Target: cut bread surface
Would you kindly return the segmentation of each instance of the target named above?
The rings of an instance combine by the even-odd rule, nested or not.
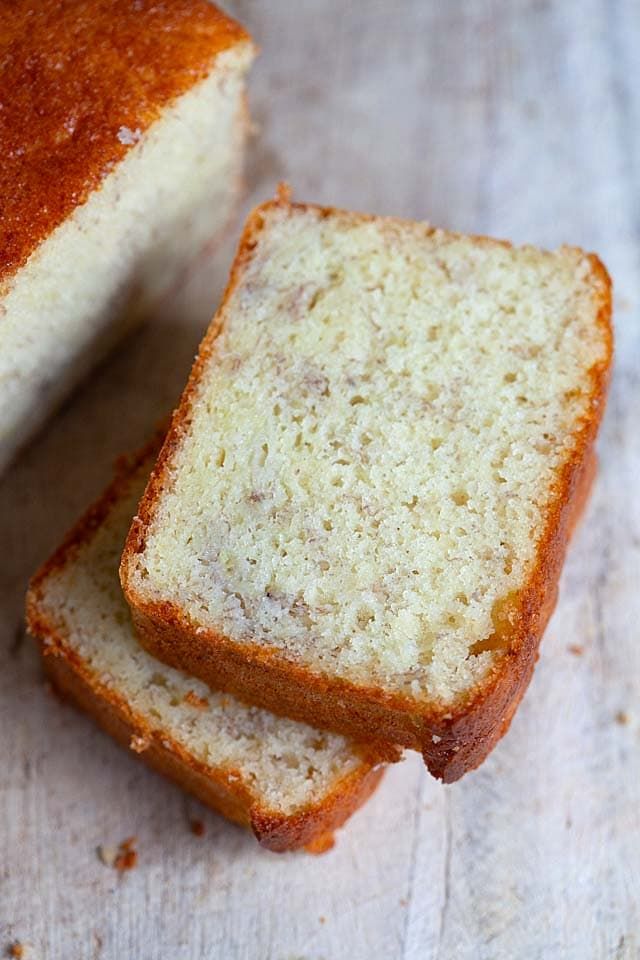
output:
[[[599,423],[611,350],[609,280],[598,259],[568,246],[553,253],[435,230],[427,225],[292,204],[282,199],[258,209],[249,221],[224,303],[213,322],[129,538],[122,565],[122,580],[145,642],[170,659],[169,624],[179,621],[195,658],[215,641],[259,663],[278,662],[380,699],[397,696],[413,703],[404,709],[442,716],[474,698],[535,626],[546,596],[555,589],[567,508]],[[299,686],[301,713],[305,679],[291,671],[291,684]],[[229,685],[240,690],[244,681],[238,670]]]
[[[54,681],[120,740],[125,739],[134,750],[232,819],[252,825],[260,841],[276,850],[314,843],[340,824],[372,791],[381,775],[380,752],[247,705],[153,659],[136,641],[118,578],[118,565],[124,539],[154,458],[148,454],[123,474],[32,582],[27,603],[29,628],[41,641]]]

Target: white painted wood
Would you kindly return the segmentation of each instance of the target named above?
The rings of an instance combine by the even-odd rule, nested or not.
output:
[[[305,960],[356,958],[468,960],[634,959],[640,956],[640,402],[640,10],[637,0],[408,0],[365,3],[237,0],[227,5],[251,28],[264,50],[252,82],[253,112],[262,129],[252,148],[246,209],[286,177],[301,198],[429,219],[438,224],[552,245],[568,240],[599,251],[614,277],[617,295],[617,363],[601,446],[602,467],[594,495],[567,562],[559,606],[548,631],[533,683],[508,735],[480,770],[447,789],[432,781],[415,755],[391,771],[375,797],[342,834],[334,851],[322,857],[271,855],[258,849],[250,836],[220,820],[144,768],[43,690],[33,649],[18,633],[26,579],[104,482],[115,455],[138,446],[178,395],[197,343],[221,289],[240,225],[213,263],[204,265],[187,289],[83,389],[0,483],[0,589],[3,668],[0,674],[0,954],[14,938],[31,944],[34,958]],[[115,845],[130,834],[138,835],[139,867],[121,878],[96,858],[97,844]],[[190,814],[203,818],[208,832],[198,839],[187,828]]]

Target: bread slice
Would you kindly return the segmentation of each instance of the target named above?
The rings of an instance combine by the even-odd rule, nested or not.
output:
[[[584,497],[594,440],[602,412],[611,354],[610,281],[598,258],[571,247],[552,252],[456,234],[415,223],[292,203],[283,195],[250,215],[224,300],[209,329],[127,540],[120,574],[141,640],[154,654],[262,706],[357,736],[375,736],[420,750],[432,773],[450,782],[480,762],[505,730],[531,675],[542,631],[553,604],[572,514]]]
[[[56,687],[94,717],[107,732],[139,754],[151,766],[177,782],[227,818],[252,828],[262,846],[279,851],[305,846],[326,850],[331,835],[374,790],[383,772],[382,760],[398,758],[381,752],[247,705],[153,659],[137,643],[118,579],[118,564],[127,529],[157,452],[157,447],[122,465],[114,482],[68,536],[64,543],[32,580],[27,599],[28,628],[40,640],[48,673]]]
[[[243,29],[204,0],[176,0],[161,4],[92,0],[61,4],[58,0],[18,0],[4,7],[0,27],[0,144],[3,150],[0,171],[0,332],[3,346],[0,355],[0,468],[6,463],[68,391],[125,331],[176,285],[186,267],[204,247],[217,238],[231,216],[239,190],[244,139],[247,126],[244,75],[256,51]]]

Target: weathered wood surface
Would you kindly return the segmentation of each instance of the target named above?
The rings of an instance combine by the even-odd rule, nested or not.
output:
[[[390,771],[381,789],[325,857],[271,855],[258,849],[250,836],[197,807],[44,692],[32,646],[19,633],[26,578],[103,484],[117,453],[136,448],[178,395],[199,338],[221,288],[238,230],[237,223],[224,251],[71,402],[1,482],[0,557],[3,668],[0,674],[0,953],[14,938],[29,943],[36,958],[306,960],[350,958],[496,960],[500,958],[637,958],[640,954],[640,6],[637,0],[410,0],[362,3],[237,0],[227,6],[252,28],[264,51],[252,81],[252,108],[260,131],[252,145],[246,206],[271,194],[278,178],[288,178],[299,197],[431,220],[437,224],[554,246],[567,240],[599,251],[616,280],[617,363],[601,444],[602,468],[584,523],[575,540],[535,678],[509,734],[479,771],[447,789],[430,779],[415,756]],[[97,844],[116,844],[131,833],[138,836],[140,866],[121,878],[96,858]],[[188,830],[188,814],[196,811],[206,822],[207,836],[198,839]]]

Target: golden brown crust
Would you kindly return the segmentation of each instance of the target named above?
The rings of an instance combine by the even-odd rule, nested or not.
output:
[[[121,566],[121,578],[141,642],[154,655],[258,705],[286,715],[353,736],[375,738],[419,750],[433,775],[449,783],[480,764],[505,732],[531,677],[541,637],[556,600],[558,582],[568,540],[593,474],[593,446],[605,404],[612,350],[611,309],[611,280],[596,255],[589,255],[592,271],[600,282],[596,324],[602,329],[606,345],[606,358],[590,370],[589,408],[575,434],[573,452],[558,475],[532,571],[513,614],[508,649],[484,681],[449,709],[319,674],[290,661],[278,650],[238,643],[198,625],[198,635],[181,609],[170,603],[149,601],[138,594],[129,579],[129,567],[144,548],[145,535],[166,481],[166,473],[187,432],[199,381],[214,351],[226,303],[233,292],[254,249],[267,212],[275,206],[313,210],[321,216],[353,216],[343,211],[292,203],[284,190],[277,199],[256,209],[247,221],[223,301],[206,335],[128,537]],[[505,242],[477,238],[485,243]]]
[[[3,209],[0,225],[0,280],[16,272],[42,240],[94,191],[142,133],[159,117],[164,107],[208,75],[216,55],[240,43],[250,43],[249,35],[236,23],[205,0],[171,0],[170,4],[143,0],[15,0],[3,8],[0,26],[0,155],[0,201]],[[123,128],[135,136],[118,135]]]
[[[53,555],[32,578],[27,595],[26,610],[28,629],[39,641],[45,661],[45,668],[56,689],[89,714],[119,742],[137,752],[149,766],[168,777],[228,819],[252,829],[261,845],[277,852],[309,847],[311,852],[320,852],[329,847],[332,835],[372,793],[383,775],[382,755],[374,749],[362,746],[360,765],[350,773],[336,780],[334,788],[318,802],[288,816],[264,807],[240,773],[228,766],[216,767],[203,764],[166,733],[152,729],[143,717],[132,710],[126,699],[102,683],[99,676],[74,652],[65,639],[63,626],[55,621],[43,601],[48,577],[74,558],[77,551],[88,542],[106,518],[116,502],[126,493],[135,474],[150,463],[161,443],[160,433],[136,456],[119,460],[115,478],[99,500],[86,512]],[[390,758],[399,759],[397,751]]]

